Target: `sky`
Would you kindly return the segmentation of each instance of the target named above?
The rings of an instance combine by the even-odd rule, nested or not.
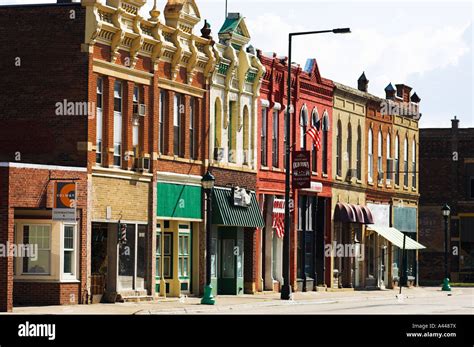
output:
[[[322,76],[353,87],[357,87],[357,80],[363,71],[369,80],[369,92],[380,97],[385,97],[384,88],[390,83],[395,84],[402,83],[412,87],[421,99],[420,108],[423,115],[420,122],[420,127],[451,127],[450,121],[455,115],[460,120],[460,127],[474,127],[473,34],[474,2],[470,0],[461,1],[409,0],[346,1],[338,0],[228,0],[228,12],[239,12],[244,16],[252,38],[250,44],[264,52],[273,52],[286,57],[288,48],[287,38],[289,32],[331,29],[350,26],[352,33],[343,35],[329,34],[296,37],[293,44],[293,61],[304,66],[307,58],[316,58]],[[196,0],[202,20],[207,19],[211,24],[215,38],[225,18],[225,0]],[[0,4],[56,2],[52,0],[0,0]],[[148,0],[141,13],[147,19],[154,0]],[[167,0],[157,0],[158,8],[162,13]],[[203,26],[200,22],[195,29],[196,35]]]

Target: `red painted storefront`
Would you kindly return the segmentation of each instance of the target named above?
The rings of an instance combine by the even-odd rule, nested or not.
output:
[[[314,190],[306,191],[290,190],[295,203],[292,211],[290,256],[290,281],[294,290],[303,290],[302,252],[301,252],[303,229],[300,204],[306,200],[306,247],[306,291],[315,290],[317,285],[329,283],[330,273],[323,268],[330,269],[330,259],[324,258],[324,244],[330,243],[330,225],[332,161],[331,154],[332,143],[331,136],[333,93],[333,81],[322,78],[315,59],[310,59],[304,69],[296,65],[292,66],[292,110],[290,133],[292,150],[311,150],[312,182],[322,184],[322,191],[318,192]],[[261,263],[259,267],[259,273],[262,279],[261,287],[265,290],[278,290],[282,283],[282,239],[277,237],[272,222],[273,198],[284,199],[285,185],[285,107],[287,99],[287,58],[263,55],[259,50],[258,55],[266,70],[260,93],[258,121],[258,159],[257,192],[264,215],[266,226],[262,233],[261,248]],[[313,147],[313,141],[307,136],[301,141],[302,136],[318,119],[321,123],[321,149],[317,152]],[[306,127],[300,126],[306,123]]]

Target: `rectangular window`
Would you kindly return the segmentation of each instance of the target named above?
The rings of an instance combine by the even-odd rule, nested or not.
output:
[[[470,198],[473,199],[474,199],[474,177],[470,177]]]
[[[395,184],[399,185],[400,181],[400,172],[399,161],[398,157],[399,156],[395,157],[394,162],[395,180]]]
[[[23,225],[23,244],[29,244],[37,247],[37,259],[29,258],[27,257],[23,258],[23,273],[32,274],[50,274],[51,242],[51,225]]]
[[[189,127],[190,133],[190,155],[191,159],[196,159],[197,157],[196,132],[195,134],[196,122],[196,102],[195,97],[191,97],[190,102],[190,129]]]
[[[178,269],[179,277],[189,277],[190,275],[189,271],[190,271],[190,234],[179,234],[179,242]]]
[[[182,119],[183,103],[184,99],[183,95],[176,93],[174,99],[174,113],[173,117],[174,137],[174,155],[178,156],[183,157],[182,144],[182,128],[181,130]]]
[[[279,140],[278,142],[279,136],[279,114],[277,110],[274,110],[272,120],[273,124],[272,141],[272,163],[273,167],[278,168],[279,166]]]
[[[369,153],[368,156],[368,181],[371,182],[373,181],[373,154]]]
[[[236,102],[234,101],[230,101],[229,104],[229,108],[228,137],[228,161],[232,163],[235,163],[237,158],[236,148],[236,144],[234,143],[236,134],[233,132],[236,132],[234,120],[235,116],[235,108]]]
[[[263,166],[267,166],[267,133],[268,113],[268,109],[266,108],[262,108],[262,113],[261,144],[261,165]]]
[[[173,233],[164,233],[164,244],[161,243],[163,233],[161,231],[157,231],[156,240],[157,238],[156,260],[156,277],[161,277],[161,274],[164,273],[164,279],[172,279],[173,275],[172,248],[173,249]],[[163,259],[163,265],[161,262]]]
[[[327,174],[327,164],[328,144],[328,131],[324,130],[322,132],[322,146],[323,150],[322,155],[322,170],[323,174]]]
[[[166,93],[163,89],[160,92],[160,98],[159,115],[158,144],[158,149],[160,154],[164,154],[164,119],[168,109],[167,107],[166,98]]]
[[[404,186],[408,187],[408,161],[409,160],[405,159],[404,164]]]
[[[69,275],[74,275],[76,271],[75,270],[76,266],[75,247],[76,242],[75,229],[75,225],[64,225],[63,242],[63,273]]]
[[[134,115],[132,129],[132,143],[134,155],[135,159],[136,158],[140,156],[140,151],[139,147],[140,143],[140,127],[141,117],[137,115],[138,109],[140,102],[140,89],[138,86],[134,86],[133,101],[133,105]]]
[[[312,170],[313,172],[317,172],[317,148],[315,144],[313,142],[312,149]]]
[[[114,87],[114,131],[113,135],[114,143],[114,166],[120,167],[122,162],[121,160],[122,144],[122,84],[120,81],[116,81]]]
[[[102,152],[103,126],[103,110],[102,112],[103,104],[103,79],[99,77],[97,80],[97,84],[96,89],[97,89],[96,106],[96,163],[100,165],[102,164],[102,156],[103,150]]]
[[[283,148],[283,165],[285,168],[286,164],[287,144],[287,125],[288,113],[286,112],[284,112],[284,132],[283,137],[284,141]]]

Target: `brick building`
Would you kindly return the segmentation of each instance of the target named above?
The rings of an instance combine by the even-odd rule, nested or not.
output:
[[[420,242],[427,246],[426,250],[421,250],[419,256],[419,275],[421,284],[440,284],[444,276],[444,252],[445,232],[441,208],[447,203],[451,209],[448,244],[449,252],[449,265],[450,281],[455,282],[472,282],[474,278],[474,184],[474,128],[459,128],[460,120],[455,117],[451,121],[451,128],[429,129],[420,129],[420,181],[420,229],[419,236]]]
[[[260,246],[260,232],[263,222],[255,194],[257,175],[257,105],[264,68],[257,57],[254,48],[249,44],[251,37],[244,19],[239,13],[229,13],[218,33],[218,39],[213,48],[217,61],[217,65],[212,77],[209,94],[210,100],[209,168],[216,180],[213,192],[212,241],[212,284],[215,294],[233,294],[253,293],[261,289],[259,269],[260,257],[258,250]],[[243,197],[247,200],[245,204],[236,203],[236,197]],[[211,34],[209,26],[207,34]]]
[[[207,86],[216,62],[210,40],[193,34],[193,29],[200,19],[199,11],[193,0],[170,1],[164,9],[165,24],[159,21],[160,12],[155,6],[147,20],[137,15],[146,0],[109,0],[105,2],[89,1],[42,5],[0,6],[0,13],[8,25],[1,25],[3,45],[7,48],[0,60],[5,79],[11,86],[1,99],[3,108],[0,153],[3,195],[0,201],[1,242],[43,237],[45,265],[31,277],[27,259],[0,258],[2,300],[0,309],[10,311],[13,302],[33,304],[64,303],[84,303],[87,298],[114,300],[118,297],[152,296],[163,287],[172,296],[199,291],[204,283],[198,260],[204,256],[203,239],[201,181],[207,156],[208,102]],[[75,271],[66,278],[61,271],[66,253],[63,237],[66,224],[51,221],[52,181],[76,181],[78,218],[74,225],[72,247]],[[48,295],[42,294],[43,288],[48,288]]]
[[[315,59],[309,59],[304,70],[297,66],[292,66],[292,77],[294,81],[292,95],[290,136],[294,145],[292,150],[309,150],[311,154],[312,188],[300,191],[293,189],[290,195],[294,198],[295,208],[292,214],[290,256],[290,282],[294,290],[316,290],[317,285],[324,285],[330,282],[330,271],[324,271],[330,268],[330,259],[324,257],[324,245],[331,241],[330,226],[332,159],[331,150],[333,141],[331,136],[333,84],[330,80],[322,78]],[[258,121],[260,132],[258,139],[259,149],[258,160],[259,170],[257,180],[259,200],[263,210],[265,221],[262,238],[262,275],[265,290],[276,290],[282,286],[282,253],[283,241],[278,235],[273,227],[278,201],[283,202],[285,187],[285,151],[287,138],[285,140],[286,89],[288,76],[287,69],[287,59],[273,55],[269,56],[259,52],[259,57],[266,70],[262,85]],[[321,124],[322,142],[320,152],[316,149],[311,139],[305,136],[306,130],[317,122]]]

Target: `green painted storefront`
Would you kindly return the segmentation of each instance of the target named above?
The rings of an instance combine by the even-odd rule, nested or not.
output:
[[[244,293],[244,261],[245,251],[244,246],[245,228],[263,228],[264,222],[254,192],[250,192],[251,201],[249,206],[243,207],[234,205],[232,199],[232,189],[217,187],[213,189],[212,223],[211,262],[213,295],[238,295]]]
[[[193,258],[200,253],[195,251],[198,246],[198,236],[199,224],[202,220],[202,191],[201,186],[158,182],[157,187],[156,258],[156,270],[155,274],[156,284],[156,292],[160,293],[161,277],[163,272],[166,285],[166,294],[170,296],[177,296],[190,293],[193,285],[196,280],[194,274],[198,273],[198,260]]]

